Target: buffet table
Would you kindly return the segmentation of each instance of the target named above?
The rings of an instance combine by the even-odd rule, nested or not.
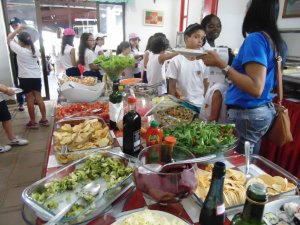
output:
[[[148,208],[154,210],[164,211],[177,216],[181,218],[187,222],[191,224],[199,224],[198,221],[200,213],[200,206],[195,197],[191,196],[183,200],[179,203],[175,203],[166,205],[161,205],[143,197],[142,193],[134,188],[130,189],[113,203],[108,211],[100,216],[95,218],[88,223],[83,224],[94,225],[98,224],[105,225],[109,225],[113,223],[118,217],[122,216],[127,215],[127,212],[130,213]],[[46,176],[54,172],[64,165],[58,163],[55,157],[52,145],[52,139],[49,144],[48,153],[48,157],[46,163],[44,174]],[[22,212],[23,217],[27,224],[35,225],[40,225],[45,222],[40,219],[35,217],[34,213],[28,206],[24,205]],[[120,133],[116,132],[110,131],[114,139],[114,146],[112,150],[114,152],[120,153],[122,145],[122,138]],[[239,154],[231,151],[230,155],[237,155]],[[226,217],[226,225],[231,223]]]

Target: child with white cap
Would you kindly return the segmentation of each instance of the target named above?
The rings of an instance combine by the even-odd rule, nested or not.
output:
[[[129,36],[129,40],[131,52],[133,55],[137,63],[137,65],[134,69],[133,73],[135,78],[141,78],[141,73],[143,66],[142,60],[144,55],[140,54],[139,47],[140,38],[139,37],[136,33],[130,33]]]
[[[100,55],[106,55],[107,51],[105,51],[103,47],[105,43],[105,37],[106,37],[108,36],[102,33],[97,33],[93,35],[95,36],[94,37],[96,42],[95,44],[94,51],[97,56]]]

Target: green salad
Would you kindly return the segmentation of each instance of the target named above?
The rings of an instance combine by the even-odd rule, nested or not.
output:
[[[119,79],[121,74],[125,68],[126,69],[128,67],[134,67],[136,63],[136,61],[132,58],[128,56],[120,56],[110,55],[108,56],[102,55],[95,59],[93,63],[100,66],[103,71],[107,74],[112,81],[115,80]]]
[[[103,155],[96,155],[84,162],[81,167],[59,180],[55,180],[49,183],[44,186],[38,186],[34,192],[31,197],[38,202],[50,209],[54,209],[58,207],[58,202],[49,198],[57,194],[62,193],[66,191],[71,191],[101,177],[106,181],[108,185],[108,190],[123,180],[132,173],[133,170],[132,167],[126,166],[122,160],[115,158],[111,158],[107,156]],[[68,213],[66,217],[74,216],[81,212],[85,208],[81,205],[75,204]],[[91,204],[97,196],[86,195],[82,196],[85,200],[87,204]]]
[[[209,123],[201,121],[193,121],[192,123],[186,124],[179,124],[172,126],[164,127],[163,129],[164,137],[169,136],[174,136],[177,140],[176,145],[190,149],[197,156],[202,156],[222,152],[231,148],[235,146],[237,139],[234,134],[234,124],[217,124],[214,122]]]

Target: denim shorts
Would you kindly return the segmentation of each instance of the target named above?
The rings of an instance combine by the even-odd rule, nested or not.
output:
[[[244,153],[244,142],[249,140],[250,144],[250,149],[253,154],[259,154],[261,139],[263,135],[267,132],[269,128],[272,123],[275,116],[275,109],[273,103],[268,103],[263,106],[258,108],[248,109],[229,109],[227,113],[228,114],[227,121],[229,123],[234,123],[239,137],[239,141],[238,145],[236,149],[239,153]]]

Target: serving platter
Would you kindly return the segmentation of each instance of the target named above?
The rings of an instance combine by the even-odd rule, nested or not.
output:
[[[14,94],[17,94],[22,92],[24,91],[20,88],[12,87],[8,87],[11,89],[16,93]],[[0,92],[0,93],[4,93],[2,92]]]
[[[181,48],[176,48],[172,49],[174,52],[187,56],[196,56],[194,57],[198,56],[205,55],[208,54],[202,50],[193,49]]]
[[[170,225],[189,225],[188,223],[176,216],[172,215],[172,214],[157,210],[147,210],[147,208],[145,212],[145,210],[132,213],[133,214],[126,215],[119,218],[113,223],[110,225],[123,225],[123,221],[127,219],[133,218],[137,218],[141,217],[145,219],[147,219],[143,216],[146,212],[147,215],[151,215],[149,217],[150,220],[155,221],[153,220],[160,221],[156,219],[162,219],[163,219],[169,222]],[[165,224],[164,223],[160,220],[161,224]],[[142,221],[145,222],[147,221]]]

